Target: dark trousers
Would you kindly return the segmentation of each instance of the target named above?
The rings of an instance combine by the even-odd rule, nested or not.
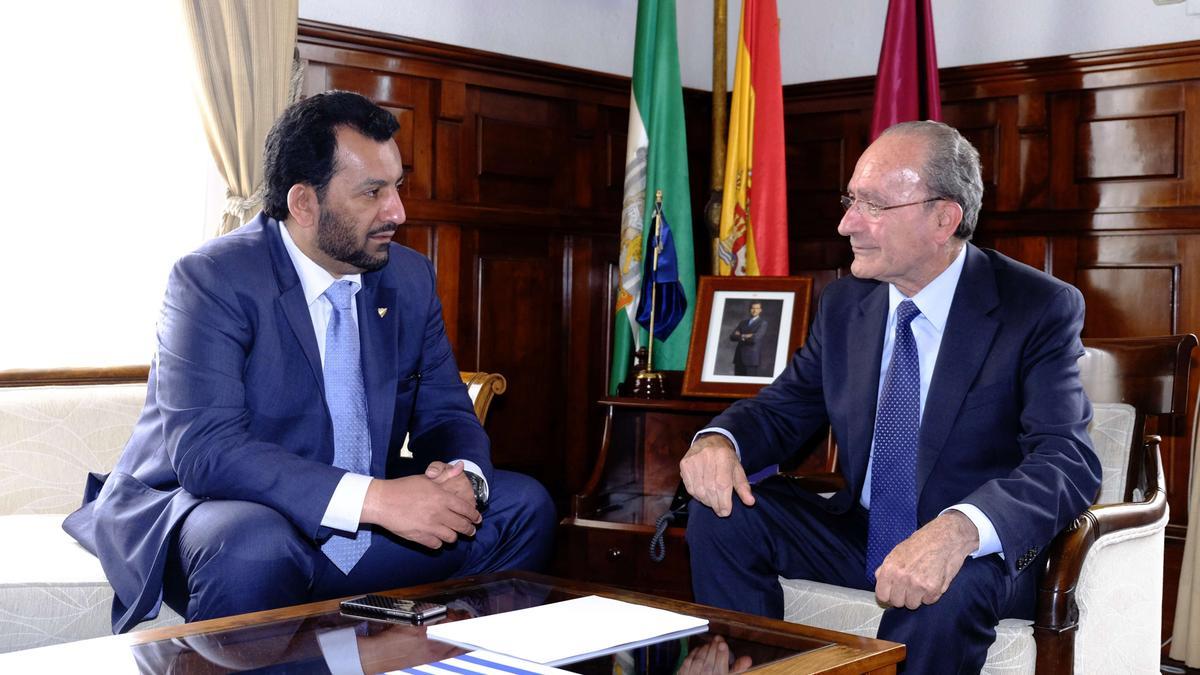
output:
[[[183,522],[169,552],[165,575],[164,600],[188,622],[418,584],[450,578],[513,569],[539,570],[550,556],[556,512],[545,489],[533,479],[520,474],[496,470],[489,484],[489,501],[475,536],[432,550],[375,529],[370,549],[346,576],[320,550],[319,545],[297,531],[290,521],[273,509],[253,502],[211,499],[197,506]]]
[[[797,494],[800,489],[784,477],[773,477],[754,487],[756,506],[746,508],[735,495],[733,512],[728,518],[719,518],[708,508],[694,502],[689,508],[688,539],[695,597],[701,603],[776,618],[783,618],[783,594],[777,577],[804,579],[864,590],[874,590],[864,574],[868,515],[861,508],[842,515],[831,514]],[[911,610],[896,607],[884,611],[877,637],[906,644],[907,656],[902,669],[910,673],[977,673],[982,668],[999,620],[1010,617],[1032,619],[1036,586],[1035,574],[1026,573],[1014,578],[1008,575],[997,555],[968,558],[944,595],[936,603]]]
[[[735,361],[734,367],[735,373],[733,374],[740,376],[759,376],[759,364],[749,365],[745,365]]]

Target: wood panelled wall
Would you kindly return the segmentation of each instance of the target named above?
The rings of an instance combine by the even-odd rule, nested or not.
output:
[[[298,38],[306,95],[334,88],[361,92],[393,112],[401,124],[396,137],[408,176],[402,192],[408,220],[395,238],[434,260],[448,334],[461,369],[499,372],[508,379],[508,391],[494,401],[487,424],[497,465],[538,477],[562,505],[583,484],[599,441],[600,412],[593,403],[602,395],[607,371],[613,265],[616,261],[630,80],[313,22],[301,22]]]
[[[497,465],[533,474],[549,487],[561,507],[583,484],[599,441],[600,419],[593,402],[603,394],[607,369],[630,81],[623,78],[312,22],[301,22],[299,43],[308,94],[336,87],[362,92],[393,111],[402,124],[397,137],[409,176],[403,192],[409,220],[396,238],[435,260],[448,331],[462,369],[501,372],[509,379],[509,390],[495,404],[488,423]],[[942,70],[944,120],[964,131],[982,153],[986,200],[976,240],[1079,286],[1088,301],[1087,338],[1200,331],[1200,123],[1200,42]],[[868,139],[873,77],[785,87],[791,273],[813,276],[816,290],[849,271],[850,249],[835,232],[840,213],[837,199]],[[1191,419],[1162,432],[1171,512],[1164,610],[1170,621],[1186,518]],[[706,200],[708,95],[686,92],[694,214]]]
[[[1146,336],[1182,332],[1200,333],[1200,42],[941,70],[944,121],[960,129],[980,150],[985,186],[984,208],[975,240],[1078,286],[1087,300],[1084,337]],[[851,253],[835,229],[841,214],[836,201],[868,139],[874,78],[785,87],[785,97],[792,274],[812,274],[819,287],[848,272]],[[1191,415],[1171,429],[1161,429],[1171,519],[1168,528],[1164,622],[1169,636],[1187,519]],[[1193,356],[1192,411],[1200,378],[1200,356]]]

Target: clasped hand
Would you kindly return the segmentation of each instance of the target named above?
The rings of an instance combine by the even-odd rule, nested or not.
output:
[[[696,439],[680,462],[680,474],[688,493],[696,500],[709,507],[720,517],[727,517],[732,511],[732,496],[735,492],[745,506],[752,506],[755,500],[745,472],[730,441],[720,434],[705,434]]]
[[[443,544],[456,542],[459,536],[473,536],[482,518],[476,508],[473,490],[461,463],[450,465],[440,462],[432,462],[427,468],[425,474],[394,479],[373,479],[369,485],[361,517],[362,522],[381,526],[401,537],[432,549],[440,548]]]

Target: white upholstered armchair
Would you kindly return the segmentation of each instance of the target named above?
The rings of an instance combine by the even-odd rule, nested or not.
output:
[[[1085,340],[1086,353],[1080,362],[1083,384],[1096,410],[1089,430],[1103,466],[1103,483],[1095,504],[1052,542],[1038,593],[1036,619],[1032,622],[1008,618],[1000,623],[983,672],[992,674],[1059,673],[1147,673],[1159,671],[1164,536],[1168,515],[1159,451],[1160,438],[1146,432],[1169,428],[1170,419],[1185,413],[1190,355],[1198,340],[1192,335],[1145,338]],[[874,637],[882,612],[872,593],[807,581],[781,578],[787,620]]]

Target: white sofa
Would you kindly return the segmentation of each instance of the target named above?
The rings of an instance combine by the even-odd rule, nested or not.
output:
[[[98,560],[79,545],[61,529],[62,519],[80,505],[87,473],[110,471],[128,438],[145,402],[147,367],[78,371],[11,371],[0,373],[0,541],[6,543],[0,557],[0,653],[111,634],[110,618],[112,593]],[[461,373],[481,420],[485,418],[492,396],[504,391],[506,384],[503,376],[483,373]],[[158,618],[139,625],[139,629],[182,622],[181,618],[165,604]]]
[[[80,505],[87,473],[111,470],[135,423],[146,397],[145,372],[142,368],[140,382],[93,384],[36,385],[0,387],[0,541],[6,542],[6,553],[0,555],[0,653],[111,634],[111,591],[99,562],[60,528],[63,518]],[[182,622],[179,616],[165,606],[158,618],[143,627]]]

